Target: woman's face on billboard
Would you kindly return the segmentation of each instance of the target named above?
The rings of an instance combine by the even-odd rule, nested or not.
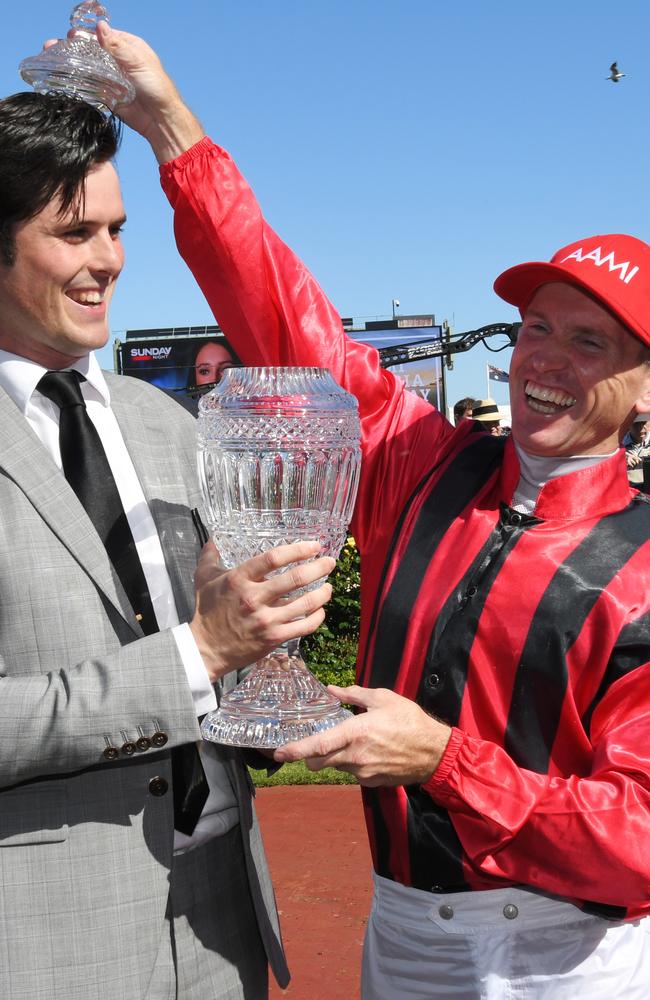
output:
[[[221,380],[224,370],[233,366],[234,360],[227,347],[218,343],[206,343],[197,353],[195,361],[195,385],[203,385],[209,383],[217,383]]]

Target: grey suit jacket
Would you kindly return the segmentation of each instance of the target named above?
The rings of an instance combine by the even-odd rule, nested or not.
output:
[[[102,545],[80,503],[11,399],[0,391],[0,997],[84,997],[84,975],[98,953],[115,974],[96,995],[107,1000],[144,997],[165,928],[173,839],[170,748],[200,737],[191,695],[173,635],[168,631],[144,637]],[[159,533],[181,621],[188,621],[194,609],[193,575],[200,546],[189,511],[201,505],[195,461],[195,422],[172,400],[141,381],[106,374],[113,407]],[[211,746],[227,765],[238,799],[246,862],[260,931],[273,970],[281,985],[288,981],[270,882],[252,805],[250,782],[240,754]],[[168,735],[167,745],[108,761],[103,751],[160,730]],[[151,794],[162,785],[153,778],[165,778],[169,794]],[[226,676],[223,688],[234,685],[234,675]]]

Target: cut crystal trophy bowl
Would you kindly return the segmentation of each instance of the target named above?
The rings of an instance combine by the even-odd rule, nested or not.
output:
[[[322,554],[337,558],[345,541],[357,491],[360,471],[359,419],[356,399],[337,384],[328,370],[308,367],[228,368],[218,386],[199,400],[198,437],[198,468],[211,534],[226,568],[231,568],[273,547],[302,540],[319,540]],[[204,738],[222,744],[273,748],[338,724],[350,715],[304,665],[296,637],[258,661],[234,690],[222,697],[219,709],[206,715],[201,727]]]
[[[70,19],[71,28],[66,39],[60,40],[37,55],[23,60],[19,67],[20,76],[39,93],[62,93],[84,101],[104,111],[112,112],[118,104],[129,104],[135,96],[134,86],[123,73],[112,56],[102,48],[97,39],[96,31],[98,20],[110,20],[105,6],[95,0],[87,0],[74,6]]]

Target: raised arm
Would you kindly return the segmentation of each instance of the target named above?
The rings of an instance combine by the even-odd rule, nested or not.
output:
[[[97,33],[100,43],[117,60],[136,88],[136,98],[131,104],[118,107],[117,112],[127,125],[142,135],[149,143],[160,165],[174,159],[201,139],[205,134],[200,123],[184,102],[173,82],[165,71],[157,55],[144,40],[131,34],[111,28],[106,21],[99,21],[97,28]]]
[[[448,422],[423,400],[405,390],[404,382],[382,368],[377,351],[346,336],[338,313],[306,266],[267,224],[252,191],[227,152],[208,139],[150,47],[139,38],[102,26],[100,38],[136,85],[136,102],[119,110],[125,121],[148,139],[160,164],[162,185],[175,211],[175,231],[178,248],[201,288],[219,324],[245,365],[298,365],[324,367],[359,400],[364,454],[362,485],[353,530],[360,546],[386,528],[380,498],[390,496],[392,505],[402,505],[452,432]],[[394,465],[388,459],[392,448],[412,451],[407,476],[394,473]]]

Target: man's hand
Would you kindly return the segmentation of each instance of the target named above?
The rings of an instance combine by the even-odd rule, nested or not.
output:
[[[438,766],[451,734],[449,727],[431,717],[412,701],[386,689],[365,689],[355,685],[347,688],[331,686],[327,689],[342,701],[366,709],[366,711],[326,731],[304,739],[285,744],[274,753],[275,760],[282,763],[304,759],[309,769],[315,771],[329,766],[353,774],[361,784],[370,787],[421,784],[427,781]]]
[[[200,124],[184,103],[174,84],[165,71],[157,55],[149,45],[137,36],[111,28],[106,21],[99,21],[97,27],[97,35],[100,43],[114,58],[136,89],[136,98],[131,104],[118,106],[116,110],[125,123],[138,132],[150,143],[160,164],[176,157],[204,137],[204,132]]]
[[[209,541],[201,552],[195,575],[196,611],[190,627],[212,681],[229,671],[249,665],[287,640],[310,634],[324,621],[323,605],[331,598],[331,586],[327,581],[315,589],[296,597],[288,597],[296,590],[327,576],[334,569],[335,561],[329,557],[314,558],[321,548],[317,542],[302,542],[277,547],[251,559],[234,569],[226,571],[220,568],[217,548]],[[285,572],[276,572],[290,566]]]
[[[638,453],[632,452],[626,452],[627,467],[633,468],[641,464],[642,460]]]

